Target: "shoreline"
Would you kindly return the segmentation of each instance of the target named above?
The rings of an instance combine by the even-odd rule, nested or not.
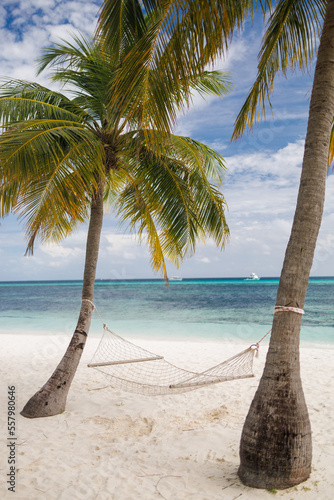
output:
[[[167,335],[156,336],[150,335],[133,334],[125,335],[121,332],[115,329],[116,333],[126,340],[140,346],[147,343],[171,343],[200,344],[235,345],[237,349],[246,348],[253,344],[255,344],[260,340],[261,332],[256,333],[253,339],[247,338],[236,338],[230,337],[222,338],[208,337],[184,336],[180,335],[180,337],[175,336],[167,337]],[[53,337],[59,339],[63,345],[70,341],[73,331],[61,332],[57,333],[50,331],[40,329],[25,331],[21,329],[8,329],[0,327],[0,342],[3,338],[7,343],[7,336],[13,338],[29,337],[33,338],[37,337],[45,339],[45,343]],[[303,339],[301,335],[300,342],[300,349],[334,349],[334,340],[330,342],[326,340],[315,340]],[[97,345],[100,341],[103,334],[102,330],[98,331],[96,330],[89,332],[87,342],[88,344],[93,342]],[[260,349],[267,349],[269,344],[270,335],[260,343]],[[87,351],[87,344],[84,350]]]
[[[159,396],[143,396],[109,388],[107,378],[87,365],[100,339],[90,337],[69,394],[66,412],[55,417],[27,420],[18,414],[29,397],[44,384],[59,361],[68,342],[68,335],[47,336],[2,334],[0,338],[2,346],[0,357],[2,375],[0,400],[1,418],[6,423],[7,401],[7,386],[15,386],[17,401],[17,469],[15,499],[20,500],[31,498],[38,500],[92,500],[158,500],[162,498],[182,500],[232,500],[241,497],[251,500],[271,499],[274,495],[266,491],[244,487],[237,476],[239,444],[243,423],[263,370],[267,346],[261,347],[259,357],[254,360],[255,377],[218,384],[183,394]],[[274,497],[286,500],[331,500],[334,487],[334,440],[332,436],[334,373],[334,349],[321,348],[311,349],[301,346],[301,372],[304,391],[309,410],[313,434],[313,471],[310,479],[293,488],[278,491]],[[198,371],[213,365],[240,351],[240,343],[212,342],[166,341],[146,339],[130,339],[181,367]],[[13,498],[13,493],[6,490],[3,480],[0,487],[2,499]],[[9,466],[3,456],[0,473],[5,477]],[[6,450],[6,436],[2,436],[0,446]]]

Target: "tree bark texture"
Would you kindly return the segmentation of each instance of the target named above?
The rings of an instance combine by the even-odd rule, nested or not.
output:
[[[271,338],[264,371],[258,388],[245,421],[240,444],[240,466],[238,472],[240,478],[244,484],[258,488],[288,488],[305,480],[310,476],[312,455],[311,428],[300,377],[299,348],[299,340],[302,315],[285,311],[275,314],[274,318]],[[286,252],[278,289],[276,305],[290,306],[303,308],[318,234],[320,228],[324,204],[330,134],[334,109],[334,0],[329,0],[319,48],[309,112],[309,117],[300,185],[297,204],[290,238]]]
[[[33,418],[38,418],[56,415],[62,413],[65,409],[67,396],[84,348],[91,321],[93,307],[88,301],[82,301],[78,320],[76,328],[68,347],[61,361],[50,378],[42,388],[35,394],[30,399],[24,407],[21,413],[24,417]],[[95,279],[98,257],[103,219],[103,203],[104,183],[100,182],[98,193],[92,199],[90,219],[87,237],[85,265],[82,294],[82,299],[87,299],[93,303]]]

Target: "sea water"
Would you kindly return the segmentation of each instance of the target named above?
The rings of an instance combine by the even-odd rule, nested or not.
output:
[[[110,329],[123,336],[131,338],[148,338],[178,340],[226,340],[236,342],[256,342],[271,328],[273,308],[275,304],[278,282],[278,278],[263,278],[257,281],[226,279],[185,279],[181,281],[171,281],[168,287],[162,280],[132,280],[122,281],[100,280],[96,282],[94,302],[102,319],[94,312],[90,334],[97,335],[103,331],[102,322],[107,324]],[[0,333],[71,334],[75,328],[81,300],[81,291],[82,283],[78,281],[44,281],[40,282],[0,282]],[[306,300],[301,333],[302,342],[334,344],[334,278],[310,278]]]

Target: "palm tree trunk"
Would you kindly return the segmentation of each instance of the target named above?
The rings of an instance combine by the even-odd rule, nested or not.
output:
[[[73,379],[83,351],[90,326],[93,307],[88,301],[82,301],[81,308],[76,328],[69,345],[61,361],[50,378],[42,388],[34,395],[30,399],[24,407],[21,413],[24,417],[35,418],[51,416],[62,413],[65,409],[68,392]],[[87,237],[85,265],[82,294],[82,298],[93,301],[95,279],[103,219],[103,203],[104,183],[101,181],[98,191],[92,200],[89,226]]]
[[[270,345],[263,374],[245,422],[240,443],[240,457],[241,461],[238,474],[244,484],[258,488],[274,488],[283,489],[297,484],[307,479],[311,471],[312,448],[310,423],[300,377],[299,350],[299,338],[302,315],[285,311],[275,314]],[[290,306],[303,308],[317,239],[321,223],[324,202],[330,135],[334,109],[334,0],[329,0],[320,43],[312,93],[300,186],[296,210],[292,230],[285,257],[277,295],[276,305]]]

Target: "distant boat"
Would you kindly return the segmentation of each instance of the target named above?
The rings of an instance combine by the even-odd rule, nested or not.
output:
[[[182,281],[183,278],[178,276],[173,276],[169,279],[172,281]]]
[[[245,278],[245,280],[249,280],[256,281],[261,279],[255,274],[255,273],[251,273],[249,277]]]

